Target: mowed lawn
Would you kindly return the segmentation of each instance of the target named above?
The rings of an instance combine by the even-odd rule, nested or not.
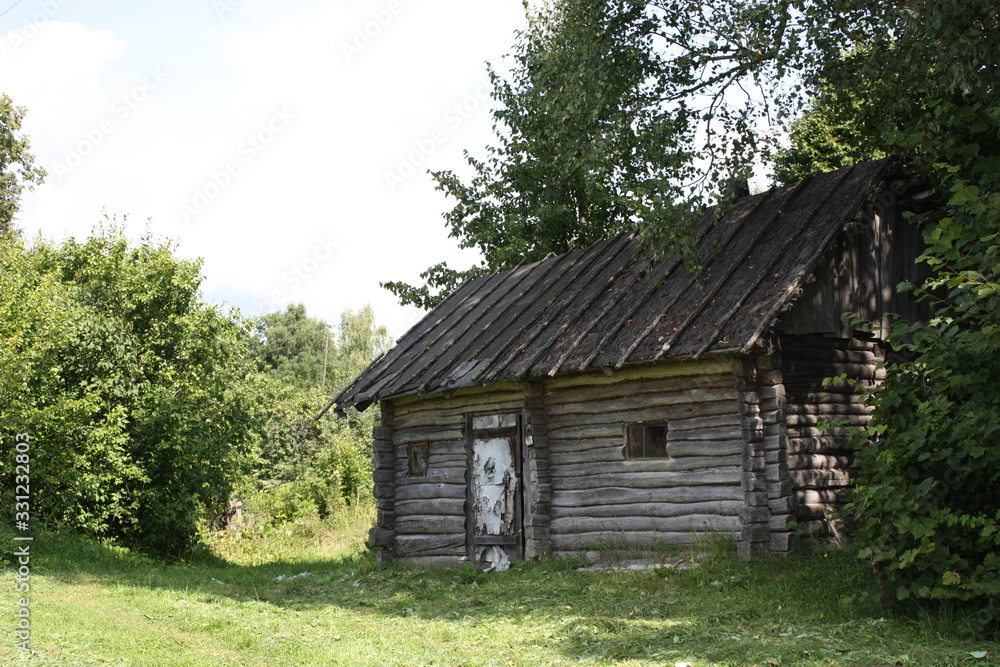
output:
[[[521,565],[501,574],[394,566],[380,570],[363,542],[369,516],[363,513],[342,519],[339,526],[291,526],[212,539],[211,554],[190,563],[165,564],[97,543],[67,536],[38,536],[31,547],[31,655],[15,650],[14,617],[7,611],[0,664],[63,665],[618,665],[924,665],[999,664],[1000,644],[970,636],[959,614],[889,608],[873,596],[874,581],[843,553],[831,552],[740,562],[729,548],[705,545],[697,567],[630,571],[580,572],[581,563],[555,559]],[[3,571],[8,611],[14,609],[13,569]],[[607,550],[609,561],[627,555]]]

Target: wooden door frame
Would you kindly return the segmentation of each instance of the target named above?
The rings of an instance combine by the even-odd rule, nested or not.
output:
[[[511,561],[519,561],[524,559],[524,504],[526,479],[524,474],[523,439],[523,423],[522,414],[518,411],[483,411],[465,414],[465,439],[466,461],[465,479],[466,485],[466,549],[468,560],[477,565],[477,547],[496,546],[505,547]],[[475,535],[475,505],[473,495],[473,472],[474,457],[473,440],[490,437],[499,438],[510,438],[513,444],[512,451],[512,467],[518,476],[514,505],[513,534],[508,536]],[[479,428],[472,427],[476,417],[510,415],[515,418],[515,427]]]

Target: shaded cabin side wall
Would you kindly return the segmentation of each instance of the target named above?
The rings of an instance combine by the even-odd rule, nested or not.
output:
[[[549,535],[554,552],[574,551],[626,543],[641,546],[690,543],[713,532],[737,538],[741,527],[739,513],[745,500],[741,485],[744,442],[731,364],[704,361],[678,364],[663,364],[645,369],[622,371],[609,376],[599,373],[546,381],[543,399],[546,418],[548,457],[552,489]],[[625,460],[626,425],[638,423],[667,423],[667,458]]]
[[[466,525],[466,483],[465,414],[472,412],[494,413],[521,412],[524,402],[524,392],[522,386],[510,383],[483,389],[462,391],[451,397],[440,395],[392,400],[392,453],[393,467],[391,481],[393,523],[392,547],[398,557],[439,564],[458,564],[467,560]],[[409,446],[415,443],[428,443],[428,455],[426,475],[413,475],[410,470]]]
[[[822,379],[843,374],[862,381],[862,385],[868,387],[884,378],[884,371],[875,367],[885,359],[878,342],[855,339],[836,339],[819,336],[779,336],[780,360],[786,392],[786,418],[789,456],[788,467],[793,490],[797,499],[796,519],[800,527],[810,534],[821,536],[838,534],[834,522],[843,492],[849,484],[852,457],[845,430],[819,428],[821,422],[844,422],[847,428],[857,429],[868,424],[869,412],[852,388],[843,383],[824,387]]]

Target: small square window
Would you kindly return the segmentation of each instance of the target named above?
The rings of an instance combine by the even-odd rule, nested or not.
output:
[[[667,438],[668,428],[667,424],[648,424],[640,423],[628,425],[626,435],[626,458],[631,459],[664,458],[670,457],[667,451]]]
[[[422,443],[413,443],[408,446],[409,468],[409,474],[415,476],[423,476],[427,475],[429,454],[429,443],[424,442]]]

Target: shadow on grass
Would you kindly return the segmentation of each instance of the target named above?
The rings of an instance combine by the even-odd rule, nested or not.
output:
[[[895,664],[901,655],[927,654],[917,664],[958,664],[944,659],[968,648],[964,637],[940,635],[942,628],[891,617],[890,610],[873,596],[873,580],[844,553],[804,554],[740,562],[733,553],[716,548],[697,568],[622,572],[579,572],[569,563],[555,559],[519,564],[505,573],[483,574],[470,568],[448,569],[394,565],[379,571],[373,553],[358,548],[327,558],[282,558],[257,565],[239,565],[211,557],[195,562],[169,564],[77,536],[43,535],[32,543],[32,572],[66,583],[173,590],[211,602],[224,597],[237,602],[257,601],[294,612],[339,609],[353,615],[377,617],[377,623],[402,623],[411,618],[483,629],[513,628],[522,644],[557,652],[570,659],[685,661],[697,658],[719,664]]]

